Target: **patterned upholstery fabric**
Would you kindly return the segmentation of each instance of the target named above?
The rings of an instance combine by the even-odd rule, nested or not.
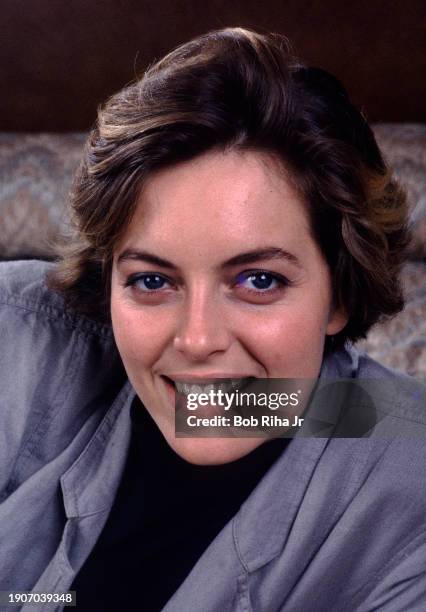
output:
[[[0,133],[0,259],[39,258],[54,258],[54,240],[66,229],[68,221],[67,202],[72,179],[79,162],[86,135],[82,133],[54,134],[40,133],[28,134]],[[407,190],[411,211],[411,218],[414,235],[410,250],[411,262],[407,264],[403,272],[403,279],[408,304],[400,315],[374,328],[360,346],[379,361],[397,369],[422,377],[426,377],[426,265],[425,261],[426,224],[426,125],[404,124],[381,124],[374,127],[377,138],[386,158]]]
[[[66,203],[73,176],[78,166],[86,134],[82,133],[60,134],[26,134],[0,133],[0,258],[21,258],[25,257],[50,258],[54,256],[54,248],[52,242],[67,223]]]
[[[364,350],[375,359],[384,364],[397,370],[405,372],[426,382],[426,264],[419,262],[409,262],[404,267],[402,279],[405,290],[406,304],[403,312],[383,323],[378,324],[371,329],[366,340],[359,342],[358,347]]]

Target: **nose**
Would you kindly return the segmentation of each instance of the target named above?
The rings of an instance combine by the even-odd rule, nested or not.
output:
[[[213,354],[225,352],[231,343],[231,334],[226,322],[226,318],[216,299],[207,291],[201,288],[191,295],[188,295],[187,300],[183,303],[174,340],[174,348],[181,353],[190,361],[206,361]]]

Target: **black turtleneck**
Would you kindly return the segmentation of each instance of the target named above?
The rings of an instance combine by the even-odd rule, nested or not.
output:
[[[145,408],[136,400],[131,408],[132,428],[130,448],[122,478],[110,515],[94,548],[69,589],[76,590],[77,610],[91,612],[125,609],[134,609],[136,601],[140,612],[156,612],[162,609],[184,580],[207,547],[232,517],[285,447],[289,440],[281,439],[267,441],[244,457],[225,465],[207,466],[192,465],[178,456],[170,447]]]

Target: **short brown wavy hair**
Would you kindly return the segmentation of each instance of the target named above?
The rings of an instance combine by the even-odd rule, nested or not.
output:
[[[191,158],[213,149],[251,149],[268,152],[281,160],[294,179],[309,208],[312,230],[331,271],[335,304],[343,305],[349,316],[348,324],[333,340],[334,346],[363,337],[371,326],[382,317],[394,314],[403,307],[403,298],[398,276],[408,238],[406,222],[407,210],[405,194],[387,169],[372,132],[363,115],[352,105],[344,88],[336,78],[324,70],[306,66],[292,55],[285,39],[277,35],[265,35],[240,28],[228,28],[203,35],[179,47],[148,69],[142,77],[109,99],[99,110],[97,121],[88,138],[81,166],[75,181],[71,202],[75,231],[50,279],[50,285],[62,293],[71,308],[103,320],[108,319],[111,265],[114,246],[131,220],[141,186],[153,171]]]

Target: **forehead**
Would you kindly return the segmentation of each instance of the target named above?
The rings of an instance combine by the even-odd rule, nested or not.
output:
[[[140,194],[135,213],[120,244],[125,248],[134,242],[155,242],[156,246],[166,246],[186,241],[188,246],[211,247],[228,250],[230,245],[253,246],[270,241],[287,242],[286,246],[310,237],[310,231],[307,208],[290,175],[280,162],[268,154],[252,151],[219,152],[215,151],[158,171],[149,177]]]

